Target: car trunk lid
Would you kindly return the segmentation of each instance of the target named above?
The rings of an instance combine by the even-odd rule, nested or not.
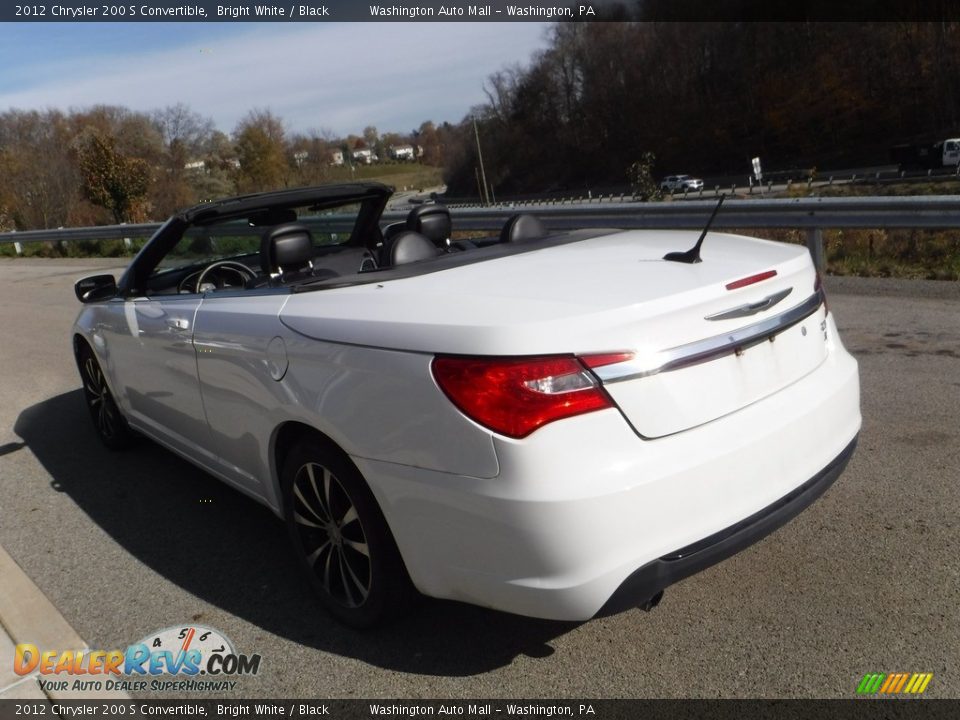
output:
[[[689,249],[699,233],[686,231],[627,231],[408,277],[291,296],[280,315],[283,322],[298,333],[318,339],[433,354],[500,356],[634,352],[633,366],[642,368],[704,341],[718,343],[733,333],[779,316],[807,302],[814,293],[815,273],[805,247],[711,232],[703,245],[700,264],[663,261],[665,253]],[[825,358],[821,309],[809,318],[765,334],[762,343],[749,336],[737,347],[641,375],[612,376],[624,367],[596,371],[626,418],[642,437],[660,437],[706,422],[769,395],[813,370]],[[742,286],[736,282],[765,273],[770,274]]]
[[[648,438],[662,437],[703,424],[758,401],[797,381],[820,365],[826,357],[826,324],[822,293],[818,291],[806,295],[799,304],[793,303],[784,310],[757,311],[765,317],[746,323],[736,311],[741,308],[765,307],[770,300],[749,303],[714,314],[714,318],[735,315],[718,321],[726,330],[682,345],[661,349],[639,348],[629,360],[599,367],[595,371],[609,394],[638,434]],[[774,300],[795,296],[791,288],[767,296]]]

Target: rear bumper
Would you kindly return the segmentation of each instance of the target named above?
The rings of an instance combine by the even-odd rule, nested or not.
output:
[[[856,437],[837,457],[812,478],[775,502],[741,521],[702,540],[658,558],[635,571],[624,581],[597,615],[609,615],[643,604],[671,585],[728,558],[762,539],[787,523],[809,506],[833,484],[843,471],[853,454],[857,443]]]
[[[549,424],[522,440],[494,437],[500,472],[493,478],[469,477],[355,457],[386,516],[413,582],[422,593],[535,617],[577,621],[646,600],[667,585],[719,561],[763,537],[803,510],[835,480],[852,452],[860,427],[858,370],[855,360],[844,350],[829,319],[831,341],[827,359],[811,374],[774,394],[725,417],[681,433],[654,440],[640,439],[616,409],[608,409]]]

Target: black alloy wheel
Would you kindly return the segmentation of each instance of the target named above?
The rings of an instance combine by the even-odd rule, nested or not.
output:
[[[304,442],[294,447],[287,456],[282,473],[287,525],[298,559],[310,582],[328,612],[343,623],[358,628],[370,627],[405,610],[416,595],[383,514],[360,473],[343,453],[328,443],[317,440]]]
[[[97,434],[103,443],[110,449],[119,450],[128,447],[134,439],[134,434],[119,409],[112,395],[101,367],[89,345],[82,343],[78,346],[77,357],[86,403]]]

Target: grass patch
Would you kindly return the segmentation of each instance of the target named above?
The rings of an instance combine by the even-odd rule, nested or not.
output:
[[[889,277],[960,281],[960,231],[946,231],[909,229],[905,230],[851,230],[824,232],[824,239],[828,271],[832,274],[871,277]]]
[[[825,230],[823,236],[828,274],[839,275],[947,280],[960,281],[960,230],[884,229],[848,229],[844,230]],[[857,182],[807,188],[804,183],[794,185],[783,195],[790,197],[893,197],[960,194],[960,179],[885,183],[879,182]],[[805,243],[805,232],[797,230],[772,230],[765,237],[793,242]]]
[[[832,185],[817,185],[808,189],[805,183],[795,183],[785,192],[779,195],[787,197],[875,197],[945,195],[960,195],[960,178],[956,179],[932,181],[920,180],[909,182],[879,182],[859,181],[855,183],[843,183]]]
[[[14,243],[5,243],[0,246],[0,257],[51,258],[79,258],[98,257],[113,258],[132,257],[146,244],[146,239],[131,239],[129,246],[122,240],[116,239],[106,239],[104,240],[83,240],[64,242],[43,241],[39,242],[21,242],[22,254],[18,255]]]
[[[421,190],[443,184],[442,175],[442,168],[421,165],[416,163],[398,163],[388,164],[354,165],[352,172],[350,166],[329,167],[329,181],[334,183],[357,181],[376,181],[395,187],[397,191],[410,190]]]
[[[922,279],[960,281],[960,231],[905,229],[888,230],[880,229],[848,229],[844,230],[824,230],[823,235],[827,273],[831,275],[850,276]],[[806,245],[806,234],[805,230],[785,229],[760,230],[751,229],[740,232],[744,235]]]

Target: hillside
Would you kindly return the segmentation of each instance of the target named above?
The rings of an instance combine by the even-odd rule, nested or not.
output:
[[[761,156],[766,169],[845,167],[887,163],[889,147],[899,143],[960,135],[960,23],[667,23],[609,22],[588,24],[558,24],[552,27],[549,47],[524,66],[504,69],[487,80],[487,103],[476,110],[486,174],[497,195],[626,184],[626,169],[647,151],[656,155],[655,173],[682,172],[705,175],[749,172],[750,157]],[[446,179],[452,194],[476,194],[478,163],[471,117],[461,123],[459,151],[448,153]]]

